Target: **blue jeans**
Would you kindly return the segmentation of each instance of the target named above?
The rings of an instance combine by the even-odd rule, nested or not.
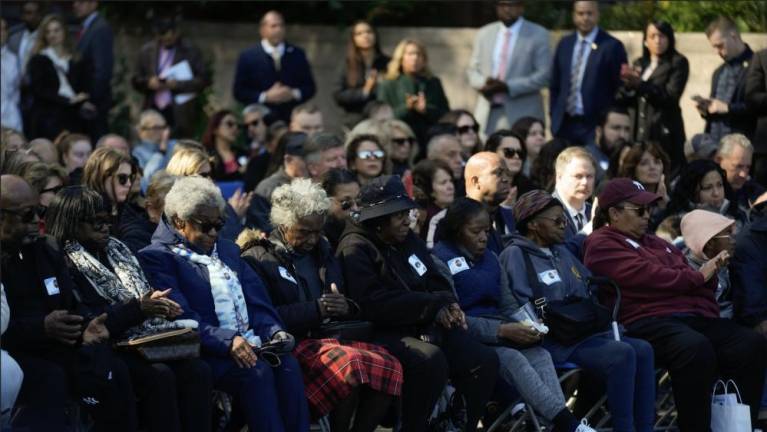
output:
[[[591,337],[578,345],[567,360],[602,377],[606,382],[608,406],[612,417],[614,432],[632,431],[643,432],[652,432],[655,418],[655,381],[654,354],[651,345],[645,341],[624,336],[620,342],[614,341],[611,337],[599,335]]]

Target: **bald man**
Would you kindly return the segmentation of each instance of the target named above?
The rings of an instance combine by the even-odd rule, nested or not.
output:
[[[464,173],[466,192],[467,197],[485,204],[493,222],[489,236],[487,248],[499,254],[505,245],[502,239],[513,232],[513,222],[511,226],[507,220],[509,216],[500,207],[502,202],[508,197],[510,189],[510,180],[503,161],[495,152],[479,152],[472,156],[467,162]]]
[[[245,105],[259,103],[267,106],[271,111],[274,118],[289,123],[291,111],[298,105],[307,101],[314,96],[316,89],[310,65],[303,50],[285,41],[285,24],[283,16],[278,11],[269,11],[262,17],[259,27],[261,42],[242,52],[239,57],[236,69],[233,91],[235,99]]]
[[[71,395],[76,388],[78,399],[93,418],[98,430],[131,431],[136,429],[135,403],[127,368],[123,362],[112,357],[111,347],[100,343],[110,337],[104,323],[107,315],[87,320],[73,293],[73,286],[61,251],[54,239],[38,236],[37,215],[38,195],[25,180],[17,176],[3,175],[0,179],[0,241],[2,245],[2,282],[12,314],[7,330],[3,335],[3,346],[17,361],[24,372],[24,379],[17,403],[28,407],[14,421],[14,426],[31,430],[64,430],[67,421],[66,410],[70,403]],[[89,369],[77,367],[77,359],[86,359],[98,355],[97,366]]]

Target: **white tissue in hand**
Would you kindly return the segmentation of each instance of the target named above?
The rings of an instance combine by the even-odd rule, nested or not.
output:
[[[528,326],[532,327],[540,333],[543,334],[547,334],[549,330],[547,326],[545,324],[528,319],[525,320],[521,322]]]

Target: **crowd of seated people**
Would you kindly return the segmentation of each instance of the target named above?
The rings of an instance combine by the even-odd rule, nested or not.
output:
[[[364,20],[351,25],[333,95],[344,116],[334,120],[312,101],[318,87],[305,51],[287,41],[285,18],[275,10],[262,15],[258,40],[239,55],[232,91],[242,110],[217,105],[203,121],[193,101],[210,86],[211,76],[194,42],[181,34],[178,16],[153,18],[155,37],[142,48],[132,83],[146,103],[131,125],[136,137],[123,137],[103,127],[111,101],[112,31],[95,0],[76,0],[73,7],[81,25],[70,35],[62,16],[44,13],[43,3],[23,2],[23,26],[9,35],[2,20],[3,85],[0,183],[2,430],[192,431],[233,430],[304,432],[317,423],[330,432],[374,432],[380,425],[405,432],[489,428],[492,404],[520,402],[545,425],[559,432],[592,432],[594,421],[566,403],[570,396],[605,395],[611,431],[653,431],[656,424],[657,371],[669,372],[678,431],[698,432],[710,429],[713,384],[719,379],[735,381],[754,428],[767,426],[767,208],[765,148],[766,51],[752,52],[730,18],[716,18],[705,35],[723,61],[714,74],[711,96],[695,101],[707,128],[687,141],[679,104],[689,73],[688,62],[675,43],[673,27],[662,19],[646,23],[642,56],[629,64],[623,44],[599,26],[598,2],[576,0],[571,7],[574,30],[549,51],[547,30],[524,17],[524,1],[495,1],[496,20],[477,32],[467,77],[479,100],[474,111],[451,105],[439,77],[457,72],[433,69],[424,43],[405,34],[390,56],[382,49],[376,27]],[[570,304],[591,312],[568,324],[556,319]],[[580,378],[564,390],[557,377],[562,368],[580,368]],[[167,70],[186,61],[193,77],[174,79]],[[549,88],[551,125],[543,114],[543,88]]]

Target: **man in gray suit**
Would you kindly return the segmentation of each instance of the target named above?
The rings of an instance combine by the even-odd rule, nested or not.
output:
[[[496,10],[499,21],[487,24],[478,31],[475,41],[469,68],[467,72],[470,85],[480,93],[475,111],[475,117],[482,127],[483,134],[488,135],[499,129],[509,128],[521,117],[530,116],[543,120],[544,116],[543,103],[540,90],[548,84],[551,63],[548,31],[542,27],[523,18],[524,1],[497,1]]]

